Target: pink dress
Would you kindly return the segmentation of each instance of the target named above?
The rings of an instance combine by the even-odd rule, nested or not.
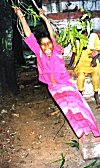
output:
[[[70,77],[66,69],[63,57],[61,52],[61,45],[56,45],[56,41],[52,40],[54,48],[53,52],[50,58],[47,57],[42,51],[36,39],[32,33],[31,33],[30,37],[26,37],[24,41],[35,54],[37,58],[37,64],[39,75],[39,80],[42,82],[47,84],[48,86],[49,91],[54,99],[61,109],[64,114],[65,118],[66,117],[77,136],[79,138],[84,134],[88,135],[90,131],[91,132],[92,132],[94,136],[100,136],[100,132],[99,132],[96,121],[91,110],[89,106],[85,100],[82,96],[78,91],[77,89],[70,80]],[[53,84],[51,80],[51,76],[53,76],[56,82],[56,84]]]

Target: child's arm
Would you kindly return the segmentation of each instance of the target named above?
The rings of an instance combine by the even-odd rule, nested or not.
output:
[[[15,12],[18,16],[22,24],[24,31],[25,34],[28,38],[30,36],[31,32],[30,28],[27,23],[23,13],[22,12],[17,6],[13,6],[12,8],[13,8]],[[50,37],[53,39],[55,39],[54,34],[54,32],[52,27],[49,21],[44,14],[44,11],[43,10],[39,8],[39,14],[41,17],[45,22],[48,30],[50,34]]]
[[[28,25],[24,16],[22,12],[18,7],[14,6],[15,7],[11,7],[13,8],[15,12],[18,16],[20,20],[25,34],[26,38],[25,37],[24,41],[28,46],[35,54],[37,57],[39,55],[40,47],[34,35],[31,31],[30,27]]]
[[[22,12],[17,6],[12,6],[12,7],[19,18],[22,24],[24,32],[27,38],[28,37],[29,37],[31,33],[31,30],[27,23],[23,13]]]
[[[55,35],[54,37],[55,32],[54,32],[52,27],[48,19],[44,14],[44,11],[43,10],[39,8],[39,14],[42,19],[43,19],[46,24],[48,31],[50,35],[51,39],[55,40]]]
[[[97,66],[96,59],[98,58],[95,57],[93,58],[92,59],[92,60],[90,64],[90,66],[95,67]]]
[[[88,56],[89,58],[93,58],[97,56],[99,53],[100,55],[100,50],[95,50],[97,49],[93,50],[92,51]]]
[[[100,60],[100,54],[96,55],[93,59],[92,57],[91,66],[93,67],[97,66],[96,60],[98,60],[96,59]]]

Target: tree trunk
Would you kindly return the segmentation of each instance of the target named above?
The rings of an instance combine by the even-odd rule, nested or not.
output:
[[[12,51],[12,36],[13,32],[12,27],[12,22],[11,9],[8,3],[4,3],[6,2],[3,0],[1,1],[0,2],[0,44],[1,42],[0,49],[0,94],[4,95],[10,92],[11,93],[16,94],[17,92],[17,84],[16,75],[15,64],[14,55]]]
[[[14,56],[16,63],[16,64],[21,65],[25,65],[25,59],[23,53],[22,38],[17,28],[17,25],[16,20],[12,22],[14,24],[12,26],[13,30],[13,34],[12,45]],[[16,17],[13,18],[16,19]]]

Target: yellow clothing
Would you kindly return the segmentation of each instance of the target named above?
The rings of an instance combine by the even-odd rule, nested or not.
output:
[[[95,67],[90,66],[92,60],[93,59],[88,57],[89,52],[90,54],[91,52],[90,45],[92,49],[95,49],[100,48],[99,46],[100,46],[99,42],[100,43],[100,41],[98,39],[98,37],[96,33],[93,33],[94,36],[95,34],[94,42],[92,38],[92,40],[90,40],[90,42],[86,50],[83,50],[79,61],[76,67],[75,66],[74,72],[76,73],[78,77],[77,82],[78,89],[79,91],[83,91],[84,87],[85,76],[89,74],[91,74],[93,87],[95,92],[97,92],[99,88],[99,76],[100,64],[98,60],[97,61],[97,66]]]
[[[91,50],[92,49],[100,50],[100,41],[98,35],[95,33],[91,33],[90,38],[89,36],[89,41],[88,46]]]
[[[75,70],[75,73],[77,73],[81,71],[87,74],[91,73],[95,71],[97,71],[97,70],[99,66],[99,61],[97,61],[97,66],[95,67],[90,66],[92,59],[93,58],[89,58],[88,55],[88,54],[92,52],[91,51],[88,47],[86,50],[83,50],[80,58],[79,62],[75,68],[74,72]]]
[[[100,81],[99,80],[99,76],[97,71],[95,71],[91,73],[92,81],[93,87],[95,92],[97,92],[99,88]],[[86,76],[85,73],[81,72],[79,72],[78,75],[77,83],[78,89],[79,91],[83,91],[84,87],[85,77]]]

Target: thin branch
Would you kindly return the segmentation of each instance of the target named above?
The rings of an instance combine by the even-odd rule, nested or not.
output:
[[[60,128],[57,132],[54,138],[53,139],[54,141],[60,131],[63,127],[65,123],[65,119],[64,118],[64,122]]]
[[[39,10],[39,8],[36,3],[35,0],[32,0],[33,3],[37,10]]]
[[[23,38],[25,37],[23,29],[20,21],[18,17],[17,22],[17,28],[20,34]]]

